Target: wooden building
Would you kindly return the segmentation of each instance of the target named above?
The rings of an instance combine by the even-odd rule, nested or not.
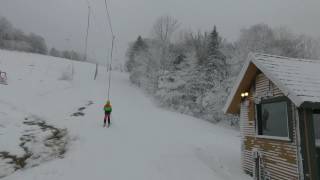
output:
[[[251,53],[234,86],[228,99],[224,109],[225,113],[240,115],[240,119],[242,162],[242,167],[245,172],[252,175],[256,179],[291,179],[320,180],[320,60],[315,60],[297,59],[264,54]]]

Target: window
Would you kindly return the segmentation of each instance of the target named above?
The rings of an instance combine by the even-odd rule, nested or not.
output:
[[[315,141],[316,141],[315,143],[317,147],[320,147],[320,112],[318,111],[316,112],[314,112],[313,117],[314,129]]]
[[[257,119],[258,135],[269,136],[280,137],[285,138],[289,138],[289,134],[288,123],[289,117],[288,108],[289,103],[287,99],[285,98],[275,98],[267,100],[262,100],[260,104],[257,105]]]

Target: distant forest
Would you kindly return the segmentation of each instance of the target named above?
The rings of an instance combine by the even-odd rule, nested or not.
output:
[[[73,50],[66,50],[60,51],[55,48],[51,48],[49,51],[45,40],[43,37],[34,33],[27,34],[25,33],[21,30],[14,27],[11,22],[10,22],[4,17],[0,17],[0,49],[3,49],[20,51],[49,55],[56,57],[60,57],[79,61],[83,61],[85,60],[85,56],[84,55]]]
[[[192,32],[181,29],[179,21],[173,17],[167,16],[162,16],[154,24],[151,37],[144,37],[138,36],[136,40],[130,44],[127,53],[126,69],[130,74],[130,81],[143,89],[148,93],[154,96],[157,101],[163,106],[167,108],[215,122],[224,120],[233,124],[237,124],[237,118],[223,114],[222,109],[225,103],[226,99],[241,68],[247,58],[249,52],[258,52],[291,57],[296,58],[320,59],[320,39],[315,39],[306,35],[300,35],[292,33],[288,28],[272,28],[266,24],[257,24],[245,29],[242,29],[239,38],[234,42],[230,42],[225,38],[220,36],[219,27],[212,25],[212,29],[209,29],[205,32]]]

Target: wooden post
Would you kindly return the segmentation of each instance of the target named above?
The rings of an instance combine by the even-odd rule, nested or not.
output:
[[[94,76],[94,80],[96,80],[98,73],[98,64],[96,63],[95,73]]]
[[[306,180],[317,180],[317,167],[315,154],[316,154],[315,148],[315,144],[313,124],[313,113],[312,109],[299,109],[299,118],[301,126],[300,125],[301,139],[302,152],[304,171],[304,176]]]

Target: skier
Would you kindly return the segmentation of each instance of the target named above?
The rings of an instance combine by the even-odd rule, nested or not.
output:
[[[104,127],[106,127],[106,121],[108,118],[108,127],[110,127],[110,116],[112,111],[112,107],[110,101],[111,100],[108,100],[104,107],[105,114],[104,121]]]

